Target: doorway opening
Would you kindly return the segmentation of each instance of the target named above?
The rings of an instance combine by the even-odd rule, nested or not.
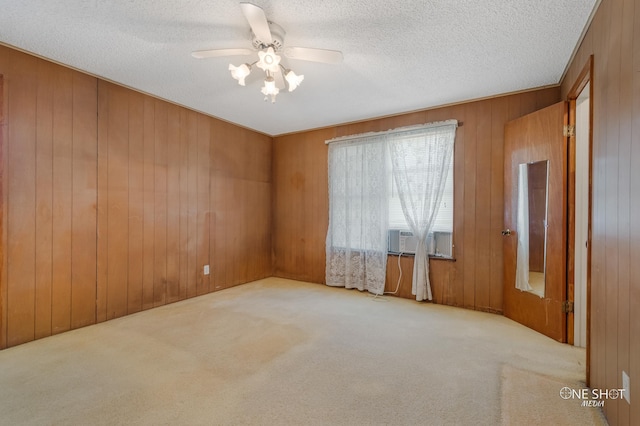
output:
[[[586,347],[587,321],[587,259],[589,227],[589,172],[590,154],[589,144],[590,122],[589,113],[590,109],[589,82],[575,101],[576,116],[575,133],[575,196],[574,277],[574,345],[580,347]]]
[[[567,290],[568,301],[573,302],[573,312],[569,312],[567,320],[567,342],[575,346],[586,348],[586,382],[589,386],[590,360],[590,320],[591,248],[592,210],[592,142],[593,96],[592,76],[593,70],[593,57],[591,55],[568,94],[569,108],[569,123],[574,130],[569,139],[568,216]]]

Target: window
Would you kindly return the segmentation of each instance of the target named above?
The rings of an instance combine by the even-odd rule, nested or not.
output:
[[[430,166],[442,171],[443,157],[433,154],[428,147],[431,143],[440,144],[442,138],[452,138],[450,130],[434,128],[410,128],[376,134],[368,134],[350,138],[332,145],[333,153],[329,158],[330,178],[330,201],[331,217],[336,213],[341,219],[337,221],[331,221],[331,234],[333,247],[352,247],[362,250],[370,250],[375,246],[374,239],[366,236],[371,232],[369,227],[364,224],[372,214],[379,221],[385,221],[380,212],[375,213],[374,204],[383,206],[389,230],[409,231],[410,227],[407,223],[401,204],[401,199],[393,177],[394,169],[392,162],[392,144],[397,144],[407,148],[393,148],[402,159],[397,163],[401,168],[404,180],[411,183],[406,188],[415,188],[415,196],[410,197],[414,203],[414,210],[420,211],[421,207],[415,207],[424,199],[423,192],[426,188],[418,182],[429,182]],[[429,255],[452,256],[453,208],[453,154],[447,157],[445,185],[439,208],[428,241]],[[372,159],[382,160],[381,164]],[[363,189],[367,195],[362,194]]]
[[[453,253],[453,209],[454,199],[453,170],[454,160],[452,155],[448,168],[446,182],[440,205],[429,239],[428,246],[430,255],[446,257],[451,257]],[[387,171],[388,175],[389,211],[389,229],[396,230],[408,231],[409,227],[404,216],[398,191],[393,180],[393,173],[390,159],[389,158]]]
[[[390,225],[411,230],[418,235],[414,263],[413,287],[418,301],[432,298],[428,272],[428,253],[451,255],[453,179],[452,172],[456,119],[426,125],[331,140],[328,155],[329,199],[329,224],[326,242],[326,281],[328,285],[362,289],[381,295],[384,289]]]
[[[432,232],[453,233],[453,201],[454,197],[453,188],[453,156],[449,166],[444,192],[441,203]],[[393,182],[391,166],[389,166],[388,174],[389,190],[390,197],[389,202],[389,228],[394,229],[407,230],[409,229],[403,213],[397,190]]]

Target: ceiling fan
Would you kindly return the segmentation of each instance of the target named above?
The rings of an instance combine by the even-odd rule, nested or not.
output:
[[[285,30],[277,24],[267,19],[264,10],[260,7],[248,2],[240,2],[241,9],[251,28],[251,38],[253,49],[247,48],[234,48],[203,50],[192,52],[192,56],[199,59],[226,56],[246,56],[258,53],[258,60],[252,63],[244,63],[239,66],[229,65],[229,70],[233,78],[237,80],[240,85],[245,86],[245,79],[250,73],[254,65],[263,70],[266,76],[262,90],[266,100],[270,97],[273,104],[281,88],[285,87],[285,79],[290,92],[296,89],[304,79],[304,75],[296,75],[292,70],[285,68],[281,61],[280,52],[287,58],[326,63],[339,63],[344,59],[341,51],[301,47],[284,47]]]

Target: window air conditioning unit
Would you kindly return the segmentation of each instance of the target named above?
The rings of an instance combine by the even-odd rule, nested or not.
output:
[[[408,231],[400,230],[389,230],[388,237],[388,253],[394,253],[415,254],[417,246],[417,237],[414,236],[412,232]]]

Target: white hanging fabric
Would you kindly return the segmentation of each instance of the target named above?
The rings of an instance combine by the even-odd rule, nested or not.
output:
[[[389,134],[386,136],[389,146],[393,170],[393,180],[399,196],[406,221],[414,235],[419,239],[415,255],[412,285],[412,294],[416,296],[416,300],[433,300],[429,277],[429,265],[427,239],[432,229],[441,201],[452,157],[457,123],[456,119],[443,122],[433,123],[418,129]]]
[[[516,276],[516,288],[522,291],[531,291],[532,289],[529,283],[529,202],[528,179],[528,164],[520,164],[518,170],[518,186],[516,235],[517,233]]]
[[[329,224],[326,241],[326,285],[366,290],[374,294],[383,294],[385,285],[387,254],[388,193],[386,166],[387,151],[384,141],[378,137],[366,137],[355,140],[346,140],[330,144],[328,153],[329,199]]]

